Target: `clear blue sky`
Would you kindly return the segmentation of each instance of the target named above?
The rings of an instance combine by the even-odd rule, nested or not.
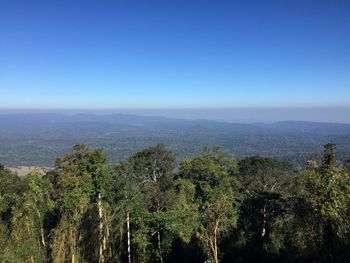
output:
[[[247,107],[350,106],[350,1],[280,1],[202,1],[153,1],[83,0],[32,1],[0,0],[0,108],[120,108]]]

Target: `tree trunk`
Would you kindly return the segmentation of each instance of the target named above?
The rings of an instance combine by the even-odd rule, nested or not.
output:
[[[103,231],[103,211],[101,197],[100,192],[98,195],[98,204],[99,222],[99,263],[104,263],[104,249],[106,245],[105,243],[105,239]]]
[[[46,245],[44,231],[42,222],[40,222],[40,226],[41,242],[43,247],[46,247]],[[37,213],[40,221],[41,221],[41,215],[40,210],[36,208]]]
[[[161,246],[161,239],[160,228],[160,224],[158,220],[157,231],[157,238],[158,250],[160,262],[163,263],[162,253]],[[157,206],[157,212],[159,216],[160,210],[160,204],[158,199]]]
[[[162,253],[161,246],[161,238],[159,228],[158,226],[157,236],[158,244],[159,258],[161,263],[163,263]]]
[[[217,263],[219,262],[218,258],[218,254],[217,247],[215,247],[214,258],[214,262]]]
[[[266,204],[265,202],[262,211],[261,209],[262,219],[262,224],[260,236],[259,241],[259,247],[263,252],[264,248],[265,240],[267,240],[267,234],[268,236],[267,229],[267,211]]]
[[[214,262],[217,263],[219,262],[218,257],[218,253],[217,238],[217,234],[219,223],[220,222],[216,221],[214,231],[214,239],[213,250],[213,254]]]
[[[41,237],[41,242],[44,248],[45,247],[46,247],[45,237],[44,234],[44,230],[42,226],[40,227]]]
[[[128,263],[131,263],[131,246],[130,229],[130,216],[129,212],[127,212],[127,216],[126,220],[127,226],[127,243],[128,259]]]
[[[265,203],[262,211],[263,221],[263,222],[261,234],[262,240],[265,237],[266,233],[267,218],[266,211],[266,205]]]
[[[76,231],[71,229],[70,233],[71,235],[71,263],[75,263],[76,261],[76,254],[75,254],[77,250],[76,238],[76,234],[73,232]]]
[[[209,240],[210,252],[208,252],[208,257],[214,261],[216,263],[218,263],[218,252],[217,243],[215,235],[214,235],[210,237],[209,236]]]
[[[107,244],[109,240],[110,232],[109,227],[109,223],[105,212],[104,216],[105,228],[105,243],[104,250],[106,253],[107,249]]]

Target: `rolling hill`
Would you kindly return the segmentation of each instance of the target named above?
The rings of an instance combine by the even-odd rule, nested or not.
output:
[[[301,166],[311,154],[321,152],[324,144],[329,142],[337,144],[340,159],[350,159],[350,124],[324,123],[292,121],[279,122],[270,124],[258,123],[248,124],[219,122],[204,120],[188,120],[118,114],[108,115],[78,114],[74,115],[58,114],[0,114],[0,162],[8,166],[54,166],[53,159],[67,152],[77,143],[84,143],[92,147],[103,147],[112,161],[118,161],[143,148],[160,143],[165,144],[178,155],[180,159],[193,156],[202,151],[203,147],[215,145],[223,147],[236,156],[260,155],[278,158]]]

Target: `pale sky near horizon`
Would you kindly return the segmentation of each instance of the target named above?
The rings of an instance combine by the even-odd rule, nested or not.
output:
[[[35,1],[1,0],[0,5],[0,108],[95,108],[214,108],[237,107],[350,107],[350,1],[183,1],[91,1]]]

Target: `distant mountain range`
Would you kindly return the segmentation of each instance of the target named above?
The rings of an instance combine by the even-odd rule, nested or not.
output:
[[[178,155],[179,160],[200,153],[205,146],[217,145],[223,147],[236,156],[259,155],[273,157],[301,165],[314,153],[320,153],[324,144],[329,142],[337,144],[339,156],[343,160],[350,159],[350,124],[322,123],[294,121],[278,122],[270,124],[259,123],[247,124],[218,122],[205,120],[188,120],[118,114],[106,115],[78,114],[74,115],[58,114],[0,114],[0,163],[10,166],[53,166],[55,158],[67,152],[77,143],[85,143],[92,147],[103,147],[113,162],[123,159],[140,149],[160,143],[164,144]]]

